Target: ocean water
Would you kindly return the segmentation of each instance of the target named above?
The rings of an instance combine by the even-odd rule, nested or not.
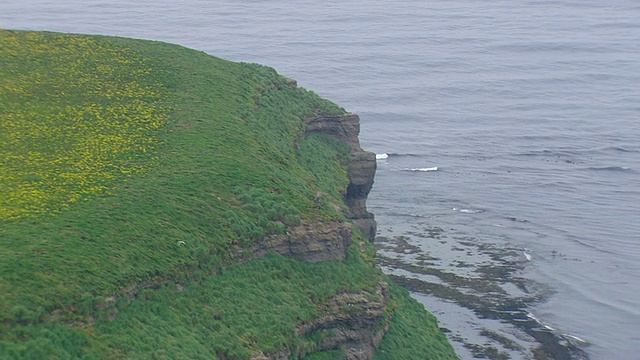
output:
[[[408,284],[415,297],[436,313],[461,357],[495,358],[501,354],[524,359],[531,358],[540,335],[548,331],[561,346],[579,346],[592,359],[637,359],[640,346],[640,3],[635,0],[481,1],[464,0],[346,1],[154,1],[0,0],[0,28],[107,34],[161,40],[176,43],[231,60],[264,63],[362,117],[361,145],[382,155],[369,204],[379,223],[380,262],[387,273],[421,282]],[[433,291],[456,274],[459,280],[458,291],[499,307],[501,299],[472,286],[485,280],[478,269],[494,269],[486,272],[511,300],[523,300],[512,313],[526,312],[526,318],[491,317],[477,307]],[[520,320],[539,326],[536,332],[526,331]]]

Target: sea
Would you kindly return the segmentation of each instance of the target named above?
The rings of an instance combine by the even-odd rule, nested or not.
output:
[[[383,270],[410,290],[413,296],[434,313],[461,358],[512,359],[554,358],[563,359],[640,359],[640,2],[636,0],[428,0],[311,1],[307,0],[186,0],[182,1],[148,0],[0,0],[0,28],[8,28],[124,36],[173,42],[233,61],[262,63],[361,116],[361,145],[378,155],[378,171],[367,205],[378,221],[378,263]]]

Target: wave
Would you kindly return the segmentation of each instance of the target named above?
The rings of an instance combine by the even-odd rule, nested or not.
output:
[[[473,214],[480,213],[484,212],[484,210],[476,209],[462,209],[455,208],[451,209],[454,211],[458,211],[461,213]]]
[[[547,157],[566,158],[570,158],[584,155],[585,151],[576,150],[560,149],[549,150],[547,149],[542,150],[534,150],[522,152],[514,152],[509,155],[520,157]]]
[[[426,216],[414,213],[395,212],[390,212],[385,215],[389,216],[402,217],[420,218],[424,218]]]
[[[572,341],[570,340],[576,341],[579,343],[587,344],[589,343],[585,340],[574,335],[563,333],[562,336],[566,339],[570,341]]]
[[[539,151],[532,151],[511,153],[510,156],[521,158],[523,157],[528,158],[538,159],[543,161],[559,163],[575,164],[579,164],[584,162],[585,158],[589,159],[593,156],[579,151],[557,150],[541,150]]]
[[[432,167],[428,168],[408,168],[402,169],[402,171],[421,172],[425,172],[438,171],[438,167]]]
[[[387,159],[391,157],[420,157],[421,155],[409,153],[379,153],[381,154],[376,154],[376,159]]]
[[[616,256],[618,256],[624,254],[625,249],[618,249],[614,250],[608,249],[601,245],[592,243],[586,240],[573,236],[572,236],[568,238],[570,239],[576,243],[591,249],[593,249],[599,252],[604,253],[610,254]]]
[[[607,171],[626,172],[633,172],[633,171],[630,167],[620,166],[604,166],[600,167],[588,167],[587,170],[602,171]]]
[[[545,156],[554,155],[555,153],[554,151],[548,150],[534,150],[530,151],[514,153],[511,155],[518,156]]]
[[[635,149],[631,149],[619,146],[609,146],[607,147],[606,147],[598,149],[598,151],[610,151],[614,152],[631,153],[635,153],[640,152],[640,150]]]
[[[557,330],[553,327],[549,325],[543,323],[541,319],[537,317],[532,313],[531,312],[527,312],[526,317],[531,320],[535,321],[538,325],[542,326],[545,330],[553,332],[557,332]],[[565,333],[560,333],[562,334],[557,334],[559,335],[566,340],[570,342],[575,342],[584,344],[588,344],[588,341],[585,340],[577,336],[571,334]]]
[[[605,146],[607,147],[602,147],[587,149],[577,149],[573,150],[565,149],[548,150],[550,149],[538,150],[511,153],[509,155],[517,157],[532,157],[555,158],[561,160],[566,159],[585,158],[591,158],[599,154],[608,153],[608,154],[615,153],[639,153],[640,149],[618,146]]]
[[[515,217],[508,216],[505,218],[511,221],[518,222],[528,223],[529,221],[526,219],[519,218]]]

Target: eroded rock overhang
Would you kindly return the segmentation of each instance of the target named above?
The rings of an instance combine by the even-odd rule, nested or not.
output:
[[[345,195],[345,202],[348,208],[347,218],[351,219],[360,230],[365,238],[371,241],[375,238],[377,225],[373,214],[366,210],[366,200],[374,182],[376,167],[376,161],[375,154],[362,149],[359,142],[360,124],[359,116],[355,114],[345,114],[343,115],[325,115],[310,118],[306,120],[306,133],[318,133],[328,135],[339,141],[343,142],[350,146],[350,152],[347,167],[349,182]]]

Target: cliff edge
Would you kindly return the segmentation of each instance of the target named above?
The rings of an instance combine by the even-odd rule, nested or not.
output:
[[[316,133],[328,135],[348,145],[350,149],[347,167],[349,182],[344,199],[348,207],[347,218],[351,219],[357,225],[364,237],[370,241],[374,240],[376,233],[376,223],[373,214],[367,211],[366,206],[367,197],[372,188],[377,164],[374,153],[363,150],[359,145],[360,120],[357,114],[347,114],[343,115],[323,116],[312,117],[306,120],[306,133]]]

